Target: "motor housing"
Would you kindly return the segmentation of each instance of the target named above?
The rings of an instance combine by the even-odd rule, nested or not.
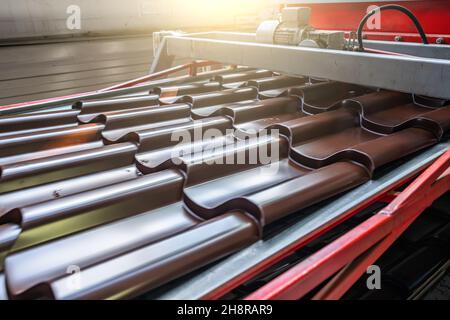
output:
[[[287,7],[282,10],[281,16],[281,20],[270,20],[262,22],[258,28],[256,34],[257,42],[284,45],[288,45],[314,47],[332,49],[344,49],[345,43],[344,32],[340,31],[317,30],[310,26],[309,22],[311,11],[310,7],[297,7],[293,8]]]

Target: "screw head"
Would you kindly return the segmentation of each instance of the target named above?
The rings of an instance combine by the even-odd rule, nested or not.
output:
[[[394,39],[396,42],[400,42],[404,40],[403,39],[401,36],[397,35],[397,37],[396,35]]]
[[[445,43],[445,39],[442,37],[440,37],[436,39],[436,44],[444,44]]]

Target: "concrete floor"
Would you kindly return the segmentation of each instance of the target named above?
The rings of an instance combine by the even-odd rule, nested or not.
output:
[[[99,89],[114,84],[142,76],[148,73],[153,54],[152,43],[152,37],[148,36],[122,37],[59,42],[30,44],[0,47],[0,105],[9,104],[66,95]]]
[[[446,274],[429,292],[425,295],[424,300],[450,300],[450,270],[448,270]]]

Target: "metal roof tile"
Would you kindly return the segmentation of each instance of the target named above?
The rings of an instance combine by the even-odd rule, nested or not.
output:
[[[89,122],[93,119],[98,115],[106,112],[115,111],[120,111],[137,108],[143,107],[154,106],[159,104],[159,96],[155,95],[145,95],[143,96],[122,97],[120,98],[103,100],[83,101],[78,102],[73,105],[73,109],[79,109],[78,120],[84,123]]]
[[[80,287],[67,285],[73,280],[68,275],[52,282],[50,286],[54,297],[58,299],[87,299],[126,298],[135,296],[170,280],[185,274],[210,262],[221,258],[256,241],[259,235],[257,223],[252,219],[241,213],[229,213],[202,223],[196,227],[159,242],[144,247],[88,268],[83,271],[83,281]]]
[[[314,79],[285,77],[265,70],[239,70],[204,81],[157,86],[150,92],[75,103],[73,109],[0,117],[0,257],[6,257],[1,282],[6,276],[9,294],[16,298],[118,298],[135,296],[246,246],[260,238],[264,226],[298,210],[354,187],[368,180],[377,168],[437,142],[450,128],[450,108],[447,101],[386,91],[376,91],[358,86]],[[66,272],[70,264],[83,268],[83,286],[67,288],[67,282],[74,280]],[[190,134],[194,139],[181,142],[172,135],[178,132]],[[277,159],[266,158],[261,150],[279,154]],[[7,292],[0,283],[0,298]],[[209,129],[222,136],[207,135]]]

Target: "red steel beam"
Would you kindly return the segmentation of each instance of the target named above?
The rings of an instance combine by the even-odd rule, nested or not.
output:
[[[428,168],[387,206],[377,214],[372,217],[276,278],[258,290],[246,297],[247,300],[288,299],[299,299],[335,274],[333,279],[313,298],[318,299],[339,299],[361,275],[368,266],[376,261],[423,211],[431,205],[433,201],[441,196],[450,189],[450,151],[448,151]]]

